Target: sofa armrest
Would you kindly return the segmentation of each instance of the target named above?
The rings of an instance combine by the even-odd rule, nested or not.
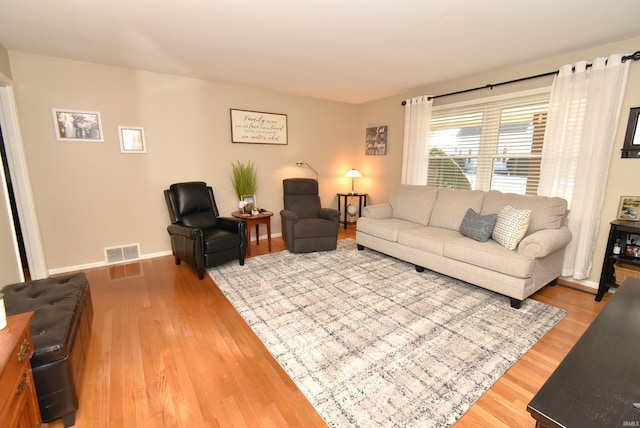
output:
[[[229,231],[233,233],[238,233],[240,236],[241,242],[246,242],[247,232],[247,225],[245,219],[240,219],[233,217],[217,217],[217,225],[221,228]]]
[[[393,207],[388,203],[383,204],[371,205],[362,208],[362,217],[375,218],[391,218],[393,215]]]
[[[571,241],[571,234],[567,227],[564,226],[557,229],[550,229],[540,230],[524,238],[520,243],[518,247],[518,253],[528,258],[543,258],[565,247]]]
[[[283,220],[292,221],[297,221],[298,219],[296,213],[290,210],[284,210],[284,209],[280,211],[280,214],[283,219]]]
[[[340,212],[334,209],[330,208],[321,208],[319,212],[319,217],[323,219],[329,220],[339,224]]]
[[[180,236],[189,239],[193,239],[195,240],[202,237],[202,230],[198,228],[185,226],[180,224],[172,224],[167,227],[168,234],[173,235]]]

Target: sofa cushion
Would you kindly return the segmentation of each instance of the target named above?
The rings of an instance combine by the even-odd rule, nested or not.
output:
[[[183,183],[178,183],[170,185],[170,189],[174,196],[178,211],[182,216],[201,211],[212,210],[213,207],[208,187],[205,182],[187,182]]]
[[[418,185],[401,185],[394,186],[389,202],[393,209],[393,217],[412,222],[425,226],[429,223],[429,219],[438,193],[438,188],[430,186]]]
[[[508,250],[497,242],[490,240],[482,243],[460,235],[458,238],[450,239],[445,242],[443,250],[446,257],[507,275],[519,278],[529,278],[533,276],[535,264],[535,259],[530,259],[516,252]]]
[[[410,229],[414,229],[422,227],[418,224],[404,220],[393,218],[377,219],[375,218],[361,217],[357,220],[356,227],[357,231],[364,233],[389,241],[396,242],[400,231]]]
[[[433,208],[429,222],[430,226],[442,227],[452,230],[458,231],[468,208],[472,208],[475,212],[480,212],[482,207],[483,199],[486,192],[476,190],[476,191],[457,189],[440,188]]]
[[[203,211],[205,212],[200,212],[184,215],[182,219],[182,222],[185,226],[198,228],[202,229],[206,229],[215,227],[217,222],[217,217],[213,211]]]
[[[460,227],[460,233],[479,242],[485,242],[491,238],[497,218],[497,214],[481,215],[477,213],[472,209],[470,207],[467,211]]]
[[[427,226],[414,229],[400,231],[398,235],[398,244],[430,253],[442,256],[445,242],[461,237],[460,232],[442,228]]]
[[[490,191],[486,193],[480,213],[484,215],[489,214],[497,214],[503,207],[508,205],[520,209],[531,209],[530,223],[527,235],[543,229],[556,229],[561,226],[567,214],[567,201],[561,198],[527,195],[527,196],[508,193],[504,193],[497,191]]]
[[[493,231],[492,238],[509,250],[514,250],[525,235],[529,226],[531,210],[527,209],[516,209],[510,206],[504,206],[498,214],[496,223]]]

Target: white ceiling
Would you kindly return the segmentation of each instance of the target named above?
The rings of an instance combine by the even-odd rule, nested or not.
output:
[[[230,83],[344,102],[360,103],[401,93],[420,86],[612,42],[640,36],[640,0],[307,0],[0,0],[0,41],[7,49]]]

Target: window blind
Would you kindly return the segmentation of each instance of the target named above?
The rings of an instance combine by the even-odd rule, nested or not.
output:
[[[433,111],[428,141],[428,175],[426,179],[427,184],[441,187],[464,188],[478,190],[498,190],[504,192],[523,194],[536,194],[540,175],[540,166],[549,99],[549,92],[542,93],[448,108],[444,107]]]

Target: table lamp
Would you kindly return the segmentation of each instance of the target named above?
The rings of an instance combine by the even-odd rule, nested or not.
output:
[[[345,175],[345,177],[348,177],[352,179],[352,187],[351,194],[355,194],[354,188],[354,184],[355,178],[360,178],[363,176],[354,168],[350,169]]]

